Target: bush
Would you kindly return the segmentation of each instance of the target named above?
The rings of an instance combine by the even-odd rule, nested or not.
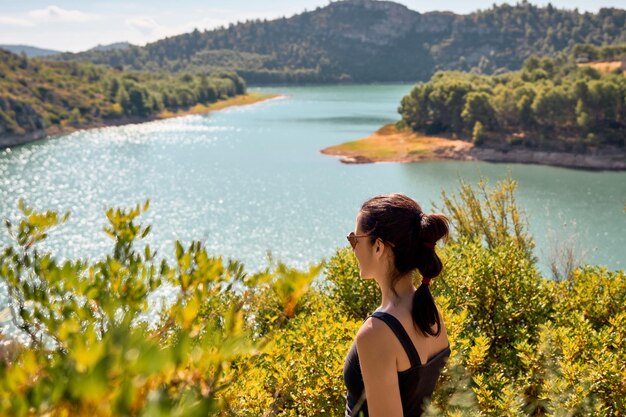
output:
[[[70,260],[61,262],[37,247],[53,227],[62,224],[67,217],[51,211],[39,214],[21,202],[22,218],[6,224],[15,244],[4,248],[0,255],[0,279],[7,286],[11,303],[10,317],[27,338],[22,342],[0,340],[0,415],[100,415],[342,416],[345,390],[341,376],[342,363],[363,319],[381,303],[375,281],[359,279],[355,257],[349,248],[340,248],[326,265],[326,278],[311,285],[321,268],[320,264],[301,272],[272,261],[266,270],[249,275],[238,262],[210,256],[198,241],[185,246],[176,241],[173,262],[157,261],[148,244],[138,251],[137,243],[149,233],[149,227],[138,223],[138,216],[149,207],[109,210],[106,232],[115,241],[112,252],[99,261]],[[626,414],[626,273],[588,266],[575,270],[569,279],[557,282],[540,277],[532,251],[534,245],[514,200],[515,183],[510,178],[489,189],[483,181],[475,188],[463,183],[457,196],[444,195],[444,209],[453,223],[453,232],[443,252],[444,274],[433,282],[432,290],[444,319],[452,352],[425,415],[464,416],[545,416],[560,415],[620,416]],[[167,283],[173,298],[151,323],[146,322],[147,295]]]
[[[357,261],[351,248],[347,247],[336,250],[335,254],[326,265],[326,281],[323,290],[329,296],[333,303],[337,304],[343,313],[354,319],[361,320],[365,320],[374,310],[380,306],[381,300],[381,294],[375,281],[371,279],[367,280],[360,278]]]
[[[485,139],[485,129],[483,125],[480,121],[477,121],[474,125],[472,133],[472,140],[475,145],[480,145],[484,143]]]
[[[342,415],[345,408],[345,388],[342,376],[343,362],[361,322],[352,320],[344,315],[340,309],[329,299],[323,296],[318,296],[315,301],[310,302],[308,308],[289,322],[275,334],[274,342],[263,353],[249,360],[244,358],[237,365],[248,369],[245,378],[241,378],[227,390],[224,396],[229,410],[228,415],[241,416],[251,416],[268,415],[285,417],[290,416],[335,416]]]
[[[176,241],[174,263],[157,262],[149,245],[138,251],[134,245],[149,234],[150,227],[137,223],[137,218],[148,206],[106,211],[109,224],[104,230],[115,242],[112,253],[93,263],[80,260],[59,262],[49,253],[38,251],[37,244],[46,237],[50,229],[63,223],[68,217],[51,211],[40,214],[21,202],[22,218],[15,224],[7,220],[8,231],[17,245],[5,247],[0,256],[0,276],[8,289],[12,322],[28,337],[20,349],[12,348],[11,356],[0,365],[0,415],[29,415],[213,415],[224,407],[218,394],[239,377],[231,364],[243,356],[256,355],[267,342],[268,338],[256,337],[245,324],[245,314],[251,307],[245,305],[245,296],[232,291],[248,282],[241,266],[234,261],[224,265],[221,258],[211,257],[199,242],[193,242],[187,247]],[[318,267],[312,269],[311,276],[303,272],[294,277],[291,270],[280,269],[269,277],[255,276],[257,282],[274,282],[277,286],[271,288],[286,302],[285,309],[296,303],[303,292],[300,282],[313,280]],[[150,324],[143,318],[148,312],[147,294],[164,284],[168,285],[175,299],[162,310],[155,323]]]

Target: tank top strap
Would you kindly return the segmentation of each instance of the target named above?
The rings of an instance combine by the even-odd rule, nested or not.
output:
[[[388,325],[394,333],[402,345],[410,361],[411,367],[421,365],[421,361],[418,353],[413,343],[399,320],[389,313],[377,311],[370,316],[380,319]]]

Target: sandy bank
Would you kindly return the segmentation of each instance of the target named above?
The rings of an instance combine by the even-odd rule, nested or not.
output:
[[[431,160],[479,160],[492,162],[523,163],[547,165],[574,168],[598,170],[626,170],[626,151],[615,148],[583,154],[571,153],[542,151],[513,147],[499,149],[476,147],[470,142],[442,137],[419,135],[409,130],[398,130],[391,124],[385,126],[366,138],[348,142],[323,149],[319,152],[329,155],[338,156],[342,163],[400,162],[404,163]]]

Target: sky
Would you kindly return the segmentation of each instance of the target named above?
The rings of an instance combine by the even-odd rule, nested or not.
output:
[[[0,44],[22,44],[57,50],[76,52],[96,46],[125,41],[138,45],[143,45],[166,37],[188,32],[196,28],[204,30],[251,19],[271,19],[284,16],[289,16],[329,4],[329,0],[230,0],[226,1],[202,0],[118,0],[100,1],[70,0],[0,0]],[[494,0],[442,0],[435,2],[420,0],[395,0],[420,13],[436,10],[448,10],[462,15],[476,10],[489,8],[494,4]],[[552,5],[559,8],[596,12],[603,7],[625,8],[626,0],[552,0]],[[531,0],[531,3],[543,6],[549,2]]]

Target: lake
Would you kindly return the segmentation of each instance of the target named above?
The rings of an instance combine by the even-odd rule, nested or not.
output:
[[[53,232],[45,245],[61,257],[97,257],[112,248],[112,242],[101,230],[106,223],[105,210],[108,206],[131,205],[150,199],[151,208],[143,218],[154,227],[148,240],[163,255],[172,256],[174,240],[203,240],[212,253],[242,260],[250,271],[267,266],[267,252],[293,266],[302,267],[331,256],[337,247],[347,245],[345,235],[353,229],[356,214],[363,200],[380,193],[403,192],[418,200],[427,211],[441,201],[441,191],[453,192],[458,189],[460,178],[474,184],[483,176],[492,184],[510,174],[519,184],[517,198],[529,221],[530,229],[537,242],[537,253],[543,273],[548,275],[545,261],[556,247],[574,243],[589,263],[606,265],[611,269],[624,269],[626,250],[626,173],[582,171],[544,166],[450,161],[409,164],[344,165],[336,159],[319,153],[320,148],[367,136],[384,124],[398,120],[397,108],[401,97],[411,89],[409,84],[261,88],[250,90],[283,94],[285,98],[200,116],[190,116],[141,124],[82,131],[0,152],[0,216],[15,219],[19,197],[35,208],[73,212],[69,222]],[[0,242],[8,242],[7,232],[2,231]]]

